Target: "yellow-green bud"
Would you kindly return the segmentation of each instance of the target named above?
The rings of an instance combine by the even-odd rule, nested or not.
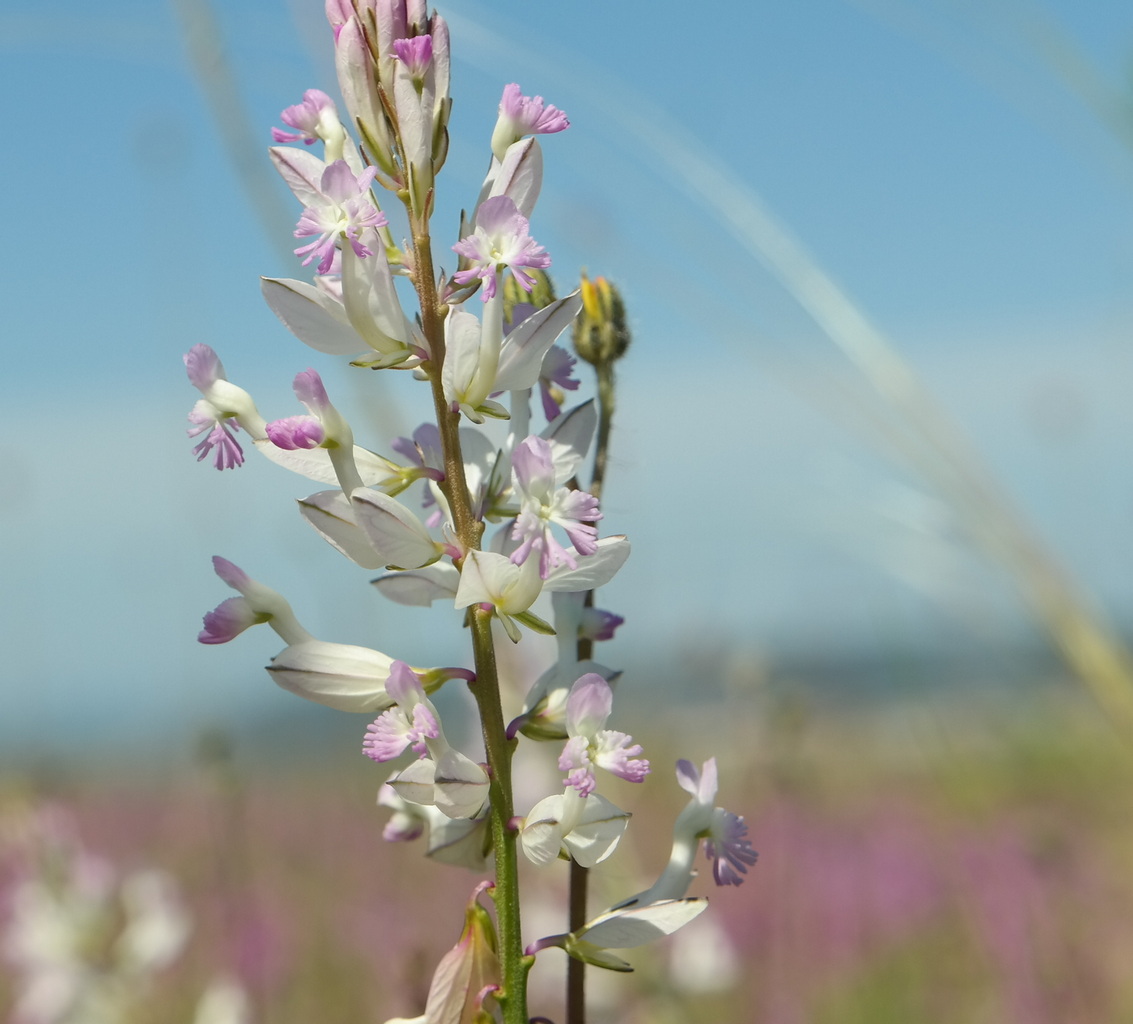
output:
[[[526,272],[535,280],[531,292],[525,291],[517,282],[513,275],[507,275],[504,282],[503,293],[505,323],[513,324],[513,313],[515,305],[527,303],[539,309],[549,306],[556,298],[553,282],[547,272],[538,268],[525,268]]]
[[[602,276],[591,281],[583,274],[581,282],[582,311],[574,322],[573,339],[575,349],[580,358],[595,366],[612,363],[623,356],[629,347],[631,337],[627,322],[624,304],[618,290]]]

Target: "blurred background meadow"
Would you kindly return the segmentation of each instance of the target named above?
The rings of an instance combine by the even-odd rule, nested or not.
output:
[[[1127,646],[1133,636],[1133,354],[1133,7],[1116,1],[817,0],[696,13],[672,3],[550,4],[456,0],[439,8],[452,26],[454,106],[435,227],[456,237],[458,210],[475,202],[502,85],[514,81],[567,111],[573,127],[544,141],[547,177],[532,227],[564,292],[583,268],[619,284],[635,338],[622,364],[603,532],[627,532],[635,554],[599,601],[628,619],[601,659],[622,669],[615,723],[644,741],[657,770],[642,790],[614,796],[636,815],[625,842],[597,875],[594,905],[648,884],[666,861],[671,820],[685,802],[668,767],[676,757],[720,760],[722,804],[745,816],[760,858],[743,888],[711,892],[711,911],[659,948],[633,954],[634,976],[590,975],[595,1022],[1090,1024],[1133,1019],[1132,675]],[[131,1022],[221,1022],[226,992],[246,991],[252,1022],[373,1021],[420,1012],[435,961],[455,942],[474,874],[424,860],[416,844],[384,844],[374,796],[384,774],[359,754],[365,720],[306,704],[277,689],[261,669],[280,644],[260,629],[219,650],[195,644],[201,615],[227,596],[208,564],[219,553],[288,596],[307,627],[324,639],[373,646],[419,664],[466,664],[466,642],[453,615],[390,605],[297,518],[304,483],[258,460],[225,475],[193,460],[184,417],[195,400],[180,355],[206,341],[269,418],[292,414],[291,377],[314,364],[366,445],[382,452],[428,414],[408,375],[361,374],[298,345],[261,301],[257,276],[297,276],[291,232],[299,211],[265,158],[270,128],[307,87],[337,93],[328,32],[319,0],[58,2],[40,11],[0,7],[11,238],[4,261],[3,374],[10,427],[0,437],[0,619],[4,652],[0,722],[0,1010],[16,1021],[28,873],[41,870],[97,924],[84,962],[105,971],[147,921],[151,962]],[[552,890],[525,908],[533,937],[563,928]],[[550,950],[533,977],[547,1008],[558,1006],[560,958]],[[526,640],[514,676],[536,671],[544,649]]]

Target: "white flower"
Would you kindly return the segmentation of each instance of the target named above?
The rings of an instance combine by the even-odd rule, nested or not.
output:
[[[562,854],[570,857],[583,867],[592,867],[609,857],[616,847],[628,824],[629,814],[596,793],[583,797],[575,788],[568,788],[561,794],[547,797],[536,804],[526,817],[520,833],[521,848],[530,861],[540,865],[550,863]]]
[[[544,584],[538,573],[538,561],[533,559],[518,566],[499,553],[473,550],[469,552],[464,561],[455,601],[455,608],[464,608],[474,604],[486,604],[491,605],[510,639],[517,643],[521,637],[514,618],[522,616],[525,623],[542,622],[527,612],[541,592]]]

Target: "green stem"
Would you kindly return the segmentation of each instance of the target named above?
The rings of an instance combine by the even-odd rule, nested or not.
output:
[[[612,422],[615,409],[615,369],[613,360],[603,360],[596,365],[598,393],[598,421],[594,464],[590,492],[596,498],[600,498],[605,478]]]
[[[602,360],[595,367],[598,380],[598,421],[594,463],[589,492],[596,498],[600,498],[605,476],[615,402],[615,383],[614,364],[612,360]],[[566,1000],[566,1024],[585,1024],[585,985],[586,963],[569,957],[567,967]],[[568,921],[569,931],[574,932],[583,926],[588,920],[587,906],[589,871],[572,860],[570,865]],[[580,637],[577,642],[577,657],[580,662],[593,657],[593,640]],[[588,591],[584,602],[588,608],[593,606],[594,591]]]
[[[491,613],[476,607],[470,616],[477,678],[472,689],[480,714],[487,755],[492,777],[490,792],[490,822],[495,860],[496,877],[494,890],[503,991],[500,998],[505,1024],[527,1024],[526,979],[532,961],[522,953],[517,854],[517,834],[511,824],[514,812],[511,766],[511,756],[514,744],[506,738],[491,625]]]

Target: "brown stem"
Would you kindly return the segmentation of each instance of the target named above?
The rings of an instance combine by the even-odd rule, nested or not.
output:
[[[531,961],[522,951],[516,835],[510,824],[514,814],[511,773],[512,743],[507,740],[491,624],[491,612],[476,606],[469,615],[476,677],[472,689],[480,716],[491,783],[489,791],[490,819],[496,873],[494,895],[498,932],[502,990],[498,996],[506,1024],[526,1024],[528,1018],[526,1002],[526,980]],[[449,408],[444,398],[441,375],[445,354],[443,319],[444,310],[437,294],[427,217],[413,218],[414,250],[414,281],[420,302],[422,327],[431,357],[422,367],[429,378],[443,452],[445,479],[440,486],[448,502],[456,537],[465,551],[479,549],[484,524],[475,517],[467,484],[459,433],[460,416]]]

